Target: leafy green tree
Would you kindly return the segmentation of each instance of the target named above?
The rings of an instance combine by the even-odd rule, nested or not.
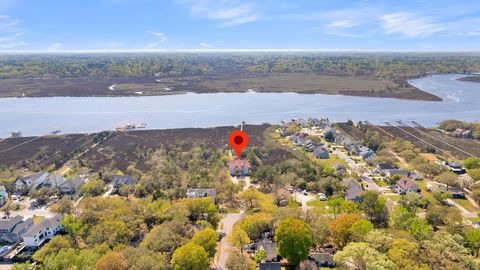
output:
[[[370,245],[368,246],[370,246],[380,252],[383,253],[387,252],[391,247],[394,240],[394,239],[386,230],[382,229],[375,229],[371,231],[365,236],[364,241]]]
[[[71,214],[73,209],[73,202],[69,199],[65,197],[61,199],[58,202],[53,205],[52,204],[51,210],[56,213],[63,214]]]
[[[389,226],[396,229],[403,230],[407,229],[410,226],[409,221],[415,216],[404,207],[400,205],[397,205],[390,214],[389,221]]]
[[[415,239],[420,240],[427,238],[430,232],[430,228],[423,219],[421,219],[415,216],[411,218],[408,222],[410,224],[407,230]]]
[[[397,265],[398,269],[425,270],[429,269],[427,265],[423,263],[419,262],[420,254],[420,248],[417,243],[411,242],[405,239],[397,239],[393,241],[390,249],[388,251],[387,255],[390,260]]]
[[[92,179],[87,183],[81,186],[80,189],[80,193],[84,195],[95,196],[97,196],[102,195],[102,194],[104,190],[104,185],[105,185],[103,181],[99,179]]]
[[[128,263],[128,270],[163,270],[167,269],[165,256],[161,253],[156,252],[140,247],[128,247],[121,251]]]
[[[471,169],[476,169],[480,168],[480,160],[478,158],[474,157],[470,157],[466,159],[465,158],[463,165],[466,168],[470,170]]]
[[[242,252],[235,251],[231,253],[227,259],[226,264],[227,269],[232,270],[255,270],[256,266],[255,262],[248,257],[244,256]]]
[[[333,241],[337,246],[341,248],[348,244],[352,240],[350,228],[351,228],[352,224],[359,220],[360,216],[357,214],[344,214],[333,220],[329,225],[329,227],[332,237]]]
[[[52,254],[57,254],[60,250],[65,249],[71,248],[73,247],[71,239],[69,236],[62,236],[58,235],[53,238],[46,244],[40,249],[33,254],[32,259],[37,262],[43,262],[46,257]]]
[[[14,270],[31,270],[32,268],[32,266],[30,262],[28,261],[24,263],[15,263],[11,269]]]
[[[178,219],[174,220],[160,224],[150,230],[140,245],[140,247],[157,252],[172,253],[179,247],[189,241],[189,236],[187,232],[193,229],[191,224],[187,224],[188,220],[182,220]]]
[[[206,252],[204,248],[192,242],[189,242],[179,248],[173,253],[171,263],[175,270],[203,270],[208,269],[209,261],[209,256],[207,252]]]
[[[243,247],[251,242],[250,238],[249,237],[245,231],[240,228],[240,226],[235,226],[232,231],[231,235],[229,236],[229,240],[231,244],[235,247],[239,248],[242,253],[243,251]]]
[[[366,234],[372,230],[374,229],[374,227],[372,223],[366,219],[362,218],[354,222],[349,229],[349,232],[351,236],[352,241],[359,242],[363,241]]]
[[[129,243],[133,235],[132,229],[128,228],[126,224],[122,221],[107,220],[93,227],[89,232],[87,239],[87,243],[92,246],[96,244],[106,243],[111,248],[119,244],[125,244]]]
[[[214,203],[213,204],[211,200],[208,196],[207,198],[196,198],[182,199],[181,204],[185,205],[188,210],[190,220],[194,221],[201,220],[205,220],[211,224],[213,228],[216,228],[220,219],[217,208]]]
[[[312,232],[312,241],[314,246],[319,247],[325,244],[329,241],[330,235],[329,225],[331,218],[324,214],[320,211],[315,211],[309,210],[309,216],[307,220]]]
[[[95,267],[96,270],[126,270],[128,266],[128,263],[122,254],[117,252],[112,252],[105,255],[98,260]]]
[[[275,232],[275,240],[278,245],[278,251],[279,255],[283,257],[288,259],[290,263],[297,265],[301,261],[307,258],[312,244],[312,240],[311,231],[309,227],[303,220],[297,219],[292,219],[288,218],[281,222],[279,226]]]
[[[447,185],[447,187],[452,186],[458,186],[458,175],[452,172],[448,171],[434,177],[434,181]]]
[[[432,238],[423,242],[422,247],[423,253],[422,257],[429,265],[430,269],[462,269],[475,270],[480,268],[480,265],[471,254],[470,250],[469,250],[460,244],[462,238],[458,235],[451,235],[444,231],[438,231],[434,233]]]
[[[345,248],[334,255],[334,260],[338,265],[346,268],[361,269],[366,269],[397,270],[396,265],[391,261],[390,261],[386,255],[379,252],[372,248],[366,243],[362,242],[358,243],[353,242],[348,244]]]
[[[258,249],[255,253],[255,254],[254,258],[255,262],[259,263],[265,258],[266,254],[265,250],[262,248]]]
[[[331,131],[327,132],[324,136],[325,140],[328,142],[334,142],[335,138],[335,134]]]
[[[193,242],[198,245],[203,247],[210,257],[212,257],[215,255],[216,251],[218,235],[216,231],[209,227],[195,233],[192,239]]]
[[[468,175],[475,181],[480,181],[480,168],[475,168],[477,169],[472,169],[468,170]]]
[[[257,213],[243,219],[240,224],[241,229],[246,232],[249,238],[254,241],[259,240],[262,238],[264,232],[273,230],[273,219],[271,214],[265,213]]]
[[[361,197],[360,209],[362,209],[366,215],[373,223],[378,224],[383,224],[387,219],[388,215],[385,203],[387,202],[384,196],[381,196],[379,192],[367,190]]]
[[[475,228],[477,229],[473,229],[466,232],[466,239],[468,246],[472,252],[473,255],[478,258],[480,249],[480,228]]]
[[[248,209],[252,210],[259,207],[260,205],[260,199],[261,193],[255,189],[247,189],[240,194],[240,198],[242,201],[242,202],[247,208]]]

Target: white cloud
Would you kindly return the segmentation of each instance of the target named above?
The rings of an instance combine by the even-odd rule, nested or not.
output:
[[[45,49],[51,51],[55,50],[58,50],[62,48],[63,44],[61,43],[54,43],[52,44]]]
[[[199,17],[206,17],[206,18],[220,21],[219,27],[229,27],[254,22],[261,19],[258,3],[235,0],[226,1],[208,0],[177,0],[177,2],[189,8],[192,15]]]
[[[145,32],[147,32],[148,33],[158,38],[159,38],[160,42],[164,42],[168,40],[168,38],[165,34],[161,32],[157,32],[149,30]]]
[[[459,35],[468,36],[480,36],[480,31],[468,31],[470,32],[460,33],[459,34]]]
[[[23,41],[17,41],[19,42],[14,42],[0,43],[0,49],[10,49],[20,47],[27,45],[27,43]]]
[[[387,34],[399,34],[407,38],[428,37],[436,33],[443,31],[447,29],[447,27],[441,24],[437,23],[431,23],[428,19],[418,18],[412,14],[408,13],[400,12],[402,13],[395,13],[384,15],[380,17],[381,25]]]
[[[204,42],[200,43],[200,46],[204,48],[210,48],[213,46],[211,44],[203,43]]]
[[[11,16],[2,14],[0,17],[0,49],[9,49],[24,46],[28,44],[24,41],[20,39],[23,36],[24,32],[20,31],[18,27],[19,21],[12,18]]]

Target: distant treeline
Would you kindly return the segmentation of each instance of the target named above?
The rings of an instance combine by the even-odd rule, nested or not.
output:
[[[407,78],[421,76],[433,73],[461,73],[480,70],[480,54],[470,53],[227,53],[173,53],[125,54],[84,54],[18,55],[0,55],[0,78],[6,78],[73,77],[97,77],[101,76],[116,77],[133,76],[137,77],[154,76],[203,75],[226,73],[282,73],[309,72],[338,75],[349,75],[388,78]]]

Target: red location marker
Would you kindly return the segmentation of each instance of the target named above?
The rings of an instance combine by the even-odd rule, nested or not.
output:
[[[240,159],[240,156],[243,149],[248,143],[248,138],[247,134],[243,131],[239,130],[236,130],[232,132],[229,138],[229,142],[231,147],[235,150],[238,158]]]

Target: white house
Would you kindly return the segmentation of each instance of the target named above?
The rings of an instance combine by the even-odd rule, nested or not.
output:
[[[37,187],[44,183],[47,178],[49,174],[50,173],[42,172],[37,172],[39,173],[35,173],[19,178],[15,183],[15,189],[18,191],[24,192]]]
[[[4,205],[8,200],[8,193],[5,187],[5,186],[1,185],[3,186],[0,186],[0,206]]]
[[[61,215],[58,215],[51,218],[47,218],[36,224],[26,232],[23,236],[23,240],[26,248],[31,249],[37,249],[47,240],[49,240],[55,236],[59,232],[62,230],[61,222]]]

